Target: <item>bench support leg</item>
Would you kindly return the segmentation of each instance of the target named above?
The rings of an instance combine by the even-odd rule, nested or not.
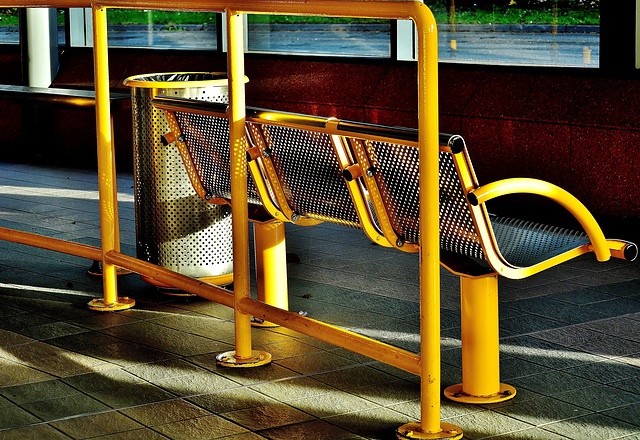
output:
[[[461,287],[462,367],[463,383],[451,386],[445,390],[445,396],[452,400],[467,403],[481,404],[501,402],[513,398],[517,392],[514,387],[500,383],[499,346],[498,289],[498,280],[496,275],[483,278],[460,278]]]
[[[256,259],[257,294],[258,300],[270,305],[288,311],[288,294],[287,277],[285,231],[285,226],[283,222],[275,222],[273,223],[254,223],[254,235]],[[255,318],[251,321],[253,327],[277,327],[279,325]]]

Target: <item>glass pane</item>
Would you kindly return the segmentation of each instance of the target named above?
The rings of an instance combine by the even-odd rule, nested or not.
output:
[[[452,61],[497,64],[518,64],[564,66],[598,67],[599,59],[599,0],[507,0],[493,1],[471,0],[425,0],[436,16],[439,32],[439,56],[441,61]]]
[[[0,44],[19,44],[19,8],[0,8]]]
[[[271,52],[343,56],[390,57],[390,34],[391,26],[389,20],[378,20],[314,17],[279,16],[267,15],[248,15],[248,50],[256,52]]]
[[[212,50],[217,49],[216,26],[216,13],[210,13],[169,11],[108,9],[108,37],[109,45],[117,46]]]
[[[57,23],[58,27],[57,29],[58,41],[58,45],[62,47],[66,44],[65,22],[67,19],[68,13],[68,9],[57,9]]]

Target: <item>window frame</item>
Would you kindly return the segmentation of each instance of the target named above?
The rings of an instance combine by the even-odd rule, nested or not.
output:
[[[603,72],[617,76],[637,76],[640,72],[640,0],[626,0],[617,2],[600,2],[601,23],[600,28],[600,54],[598,67],[568,66],[556,66],[565,69],[585,69],[596,72]],[[351,59],[376,59],[393,62],[415,60],[415,34],[410,28],[414,25],[408,20],[392,20],[391,33],[391,48],[389,57],[344,56]],[[82,15],[72,11],[79,8],[70,8],[65,16],[67,33],[65,43],[67,47],[92,47],[91,16],[90,10],[83,10]],[[222,14],[217,14],[216,29],[218,45],[216,51],[226,51],[226,40],[225,21]],[[515,68],[548,68],[549,66],[513,63],[505,65]],[[308,53],[289,54],[293,57],[307,57],[332,58],[328,55],[316,55]],[[465,64],[481,66],[492,66],[500,64],[473,62],[465,62]],[[175,50],[170,48],[141,48],[138,50]],[[441,63],[452,64],[460,64],[451,60],[442,60]],[[15,43],[6,43],[2,45],[12,45]]]

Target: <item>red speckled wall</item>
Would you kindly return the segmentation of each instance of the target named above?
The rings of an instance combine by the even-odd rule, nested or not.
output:
[[[503,68],[459,65],[442,65],[439,77],[440,127],[443,132],[458,133],[465,136],[480,183],[508,177],[535,177],[561,185],[573,193],[597,214],[640,219],[640,190],[637,184],[640,170],[640,87],[638,80],[601,77],[596,70]],[[254,106],[383,124],[417,127],[417,101],[416,70],[414,63],[385,63],[377,61],[330,60],[295,58],[271,59],[260,56],[247,56],[246,74],[250,79],[247,89],[247,103]],[[127,77],[142,73],[176,71],[223,71],[227,68],[224,56],[199,53],[136,52],[129,50],[113,50],[110,59],[111,83],[114,89],[126,91],[121,82]],[[91,88],[94,79],[91,50],[77,49],[62,54],[60,71],[54,86]],[[66,132],[64,152],[71,153],[76,147],[92,151],[95,132],[91,117],[85,119],[69,114],[58,116],[59,123],[75,125],[73,132],[78,139]],[[120,166],[126,167],[130,160],[131,129],[128,115],[118,115],[115,144],[119,147]],[[80,119],[83,125],[80,131],[77,126]]]

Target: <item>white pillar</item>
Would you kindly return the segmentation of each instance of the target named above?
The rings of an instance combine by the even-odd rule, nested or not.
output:
[[[635,65],[636,69],[640,69],[640,0],[636,0],[636,12],[635,35]]]
[[[27,59],[28,85],[34,87],[49,87],[51,84],[58,70],[58,47],[57,24],[57,10],[54,8],[50,9],[44,8],[29,8],[26,12]]]

